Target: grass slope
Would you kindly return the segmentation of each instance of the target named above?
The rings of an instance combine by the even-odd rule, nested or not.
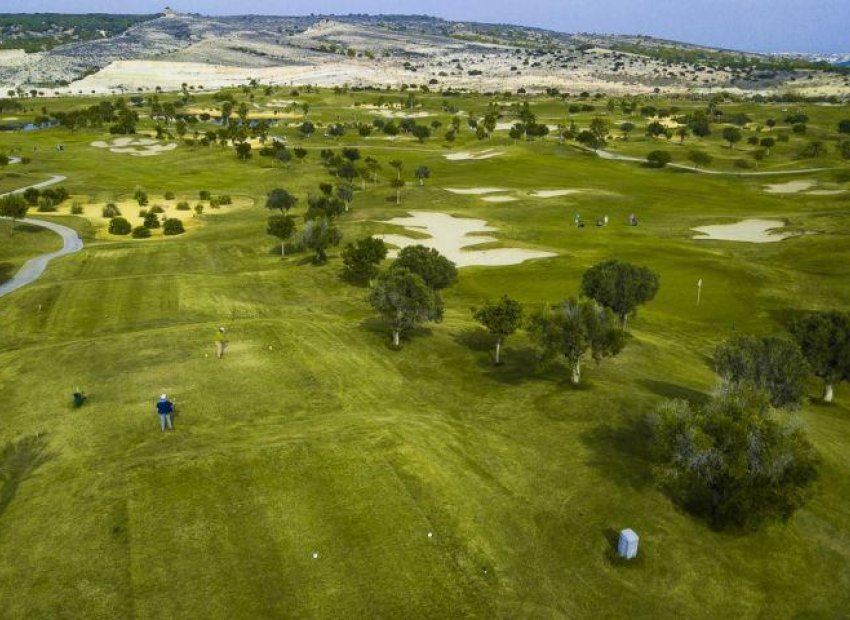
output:
[[[264,234],[264,208],[224,209],[183,236],[152,241],[95,240],[90,223],[69,217],[89,241],[86,251],[52,263],[42,280],[0,301],[0,378],[5,400],[0,422],[0,597],[3,617],[176,618],[376,617],[694,618],[739,617],[841,617],[850,605],[850,450],[850,390],[842,384],[834,406],[808,405],[798,415],[825,460],[817,496],[788,523],[748,535],[719,533],[679,510],[655,486],[636,422],[664,397],[704,398],[716,383],[706,361],[714,345],[731,332],[778,332],[792,308],[847,308],[850,301],[846,198],[767,195],[758,180],[708,177],[602,161],[550,142],[514,145],[498,136],[488,143],[507,152],[489,161],[448,162],[438,142],[363,148],[384,162],[401,157],[408,177],[418,164],[428,165],[434,174],[424,188],[409,186],[397,208],[386,182],[357,193],[353,212],[341,219],[346,240],[388,228],[376,223],[415,208],[488,219],[503,245],[551,250],[559,257],[511,267],[462,269],[459,284],[446,292],[446,321],[418,330],[399,353],[389,350],[389,334],[365,303],[366,291],[342,283],[336,251],[324,268],[303,264],[303,254],[280,259],[275,241]],[[531,308],[575,294],[584,269],[609,256],[645,264],[662,273],[661,293],[633,322],[633,338],[622,355],[588,371],[585,386],[571,389],[565,370],[534,371],[533,354],[523,334],[508,340],[504,367],[491,367],[488,342],[470,318],[469,307],[507,292]],[[66,173],[68,190],[81,200],[129,196],[137,184],[154,193],[212,191],[262,200],[268,188],[284,185],[302,198],[328,177],[312,151],[306,162],[276,169],[260,158],[238,163],[231,149],[182,147],[163,156],[135,159],[91,149],[97,130],[68,133],[59,129],[0,138],[11,149],[40,145],[32,173]],[[751,216],[775,217],[819,233],[764,246],[691,240],[690,227]],[[621,527],[632,527],[643,537],[640,560],[626,567],[611,560],[613,538]],[[517,190],[518,202],[495,204],[442,191],[441,187],[501,186]],[[177,400],[176,432],[161,435],[152,404],[162,390]],[[223,323],[231,329],[231,348],[220,362],[212,356],[214,329]],[[345,99],[324,92],[310,116],[343,113]],[[529,190],[579,187],[587,191],[561,198],[533,199]],[[578,211],[589,221],[609,214],[610,227],[575,229],[571,220]],[[70,392],[79,384],[91,395],[83,410],[70,409]],[[704,304],[695,306],[696,279],[705,280]],[[642,217],[637,229],[623,224],[631,211]],[[465,136],[455,148],[476,148],[479,143]],[[330,140],[311,138],[311,146],[334,145]],[[35,242],[19,253],[42,252]]]

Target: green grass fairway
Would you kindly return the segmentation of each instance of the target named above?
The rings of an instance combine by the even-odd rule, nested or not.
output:
[[[271,131],[311,150],[305,162],[274,166],[265,156],[238,162],[232,147],[181,146],[157,157],[135,158],[89,146],[110,137],[103,128],[0,134],[0,152],[33,154],[17,187],[61,173],[72,197],[54,214],[29,213],[76,227],[88,245],[82,252],[52,262],[42,279],[0,300],[0,618],[202,618],[255,620],[261,618],[845,618],[850,608],[850,388],[842,383],[831,407],[818,402],[820,383],[810,383],[811,401],[797,415],[824,460],[814,498],[788,522],[750,534],[720,533],[680,509],[656,486],[639,422],[664,397],[703,399],[718,385],[708,359],[715,345],[732,333],[779,334],[793,310],[850,308],[850,193],[770,195],[763,185],[804,178],[827,190],[850,189],[845,162],[831,149],[822,162],[831,171],[773,179],[652,170],[628,162],[606,161],[552,140],[513,143],[504,131],[480,142],[467,130],[449,147],[439,135],[423,143],[356,137],[299,139],[293,126]],[[367,290],[343,282],[338,247],[326,266],[312,267],[303,252],[280,258],[278,242],[265,234],[265,192],[283,186],[298,196],[299,229],[308,193],[332,178],[319,163],[318,150],[356,144],[383,164],[380,182],[357,191],[352,211],[338,220],[346,241],[395,229],[379,222],[418,209],[479,218],[498,228],[493,246],[553,251],[557,257],[506,267],[468,267],[445,293],[446,320],[418,329],[393,352],[388,331],[367,304]],[[572,388],[565,368],[539,370],[524,332],[507,340],[502,367],[492,367],[488,340],[471,318],[470,307],[507,293],[531,310],[576,294],[583,271],[609,257],[647,265],[661,274],[661,293],[630,323],[632,336],[621,356],[587,368],[584,385]],[[69,216],[70,204],[128,200],[139,185],[156,201],[167,191],[196,198],[201,189],[254,202],[199,216],[183,236],[136,240],[107,235],[107,219]],[[748,218],[778,218],[790,229],[814,233],[767,245],[694,240],[690,228]],[[0,223],[0,281],[30,257],[60,247],[58,236]],[[316,122],[375,116],[352,105],[372,102],[378,94],[304,94]],[[626,566],[611,559],[616,532],[627,526],[641,535],[640,559]],[[163,390],[178,404],[174,433],[160,433],[153,405]],[[845,109],[809,105],[810,132],[830,133]],[[505,187],[517,201],[495,204],[445,188]],[[820,165],[795,157],[793,137],[766,165],[794,169]],[[403,159],[407,185],[396,207],[388,160]],[[504,153],[481,161],[447,161],[444,153],[487,148]],[[543,96],[532,101],[541,118],[563,118],[564,103]],[[215,328],[228,325],[232,344],[223,360],[213,357]],[[481,115],[489,99],[463,95],[451,104]],[[422,95],[420,104],[448,125],[439,95]],[[768,119],[778,106],[728,103]],[[568,197],[533,198],[530,191],[580,188]],[[53,110],[93,104],[82,98],[44,102]],[[417,165],[428,165],[433,176],[420,188],[412,176]],[[70,407],[76,385],[91,397],[79,411]],[[719,127],[704,147],[722,155]],[[639,153],[646,140],[610,148]],[[703,304],[696,306],[696,281],[705,282]],[[576,212],[589,223],[584,230],[572,226]],[[640,216],[640,227],[625,225],[629,213]],[[606,214],[611,224],[597,229],[594,218]]]

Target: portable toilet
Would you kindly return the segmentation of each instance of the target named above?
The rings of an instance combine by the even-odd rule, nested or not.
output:
[[[620,531],[618,545],[618,555],[623,558],[628,559],[632,559],[637,556],[639,539],[638,535],[631,529],[625,529]]]

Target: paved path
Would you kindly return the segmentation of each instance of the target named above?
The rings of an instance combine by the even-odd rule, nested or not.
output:
[[[51,222],[36,219],[24,218],[18,222],[45,228],[59,234],[63,240],[63,247],[57,251],[41,255],[28,261],[11,279],[0,285],[0,298],[5,295],[37,280],[45,270],[48,264],[52,259],[76,252],[83,248],[83,243],[76,231],[68,227]],[[12,194],[22,193],[30,187],[40,189],[64,181],[66,177],[59,175],[54,175],[51,179],[7,193]],[[0,197],[7,195],[3,193]]]
[[[666,167],[703,174],[752,177],[803,174],[834,170],[838,168],[832,167],[814,168],[790,170],[750,172],[722,171],[704,169],[682,164],[670,163]],[[624,155],[600,149],[595,151],[589,148],[585,148],[581,150],[595,153],[599,158],[609,160],[635,162],[645,164],[647,159]]]

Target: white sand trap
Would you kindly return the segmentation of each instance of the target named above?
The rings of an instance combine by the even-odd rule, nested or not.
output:
[[[464,248],[497,241],[495,237],[478,235],[483,232],[493,232],[499,229],[488,226],[486,221],[466,218],[456,218],[445,213],[435,212],[411,211],[408,217],[395,218],[385,223],[402,226],[414,232],[430,234],[430,238],[418,239],[396,234],[376,235],[387,243],[402,248],[413,245],[421,245],[435,249],[459,267],[476,266],[502,266],[519,264],[528,260],[555,256],[554,253],[514,248],[506,248],[464,251]],[[390,252],[390,257],[395,257],[398,252]]]
[[[794,194],[808,190],[815,186],[816,182],[808,180],[796,180],[783,183],[775,184],[768,184],[764,186],[765,192],[772,194]]]
[[[488,150],[481,151],[477,153],[473,153],[468,151],[461,151],[444,155],[447,160],[454,161],[477,160],[484,160],[499,156],[505,153],[503,151],[499,151],[495,149],[486,149]]]
[[[816,196],[833,196],[843,194],[848,190],[815,190],[811,191],[805,193],[805,195]]]
[[[112,140],[111,143],[104,141],[93,141],[89,145],[96,148],[107,148],[113,153],[144,157],[155,156],[165,152],[173,150],[177,148],[177,143],[160,144],[156,139],[146,138],[120,137]]]
[[[379,111],[379,114],[387,118],[423,118],[432,116],[432,114],[426,111],[408,112],[400,111],[396,112],[389,110],[384,109]]]
[[[297,102],[293,100],[280,100],[274,99],[265,104],[268,108],[283,108],[288,107],[293,105]]]
[[[448,192],[459,195],[482,195],[510,191],[510,190],[502,188],[482,187],[475,187],[473,188],[443,188]]]
[[[702,234],[693,236],[698,240],[718,240],[757,243],[768,243],[777,242],[795,235],[789,233],[771,232],[776,229],[784,227],[784,222],[780,220],[747,219],[733,224],[717,225],[711,225],[691,229]]]
[[[530,193],[530,196],[537,198],[545,198],[560,197],[575,194],[580,192],[582,190],[574,189],[562,189],[560,190],[538,190]]]
[[[493,203],[504,203],[513,202],[519,199],[512,196],[488,196],[482,198],[483,201]]]

